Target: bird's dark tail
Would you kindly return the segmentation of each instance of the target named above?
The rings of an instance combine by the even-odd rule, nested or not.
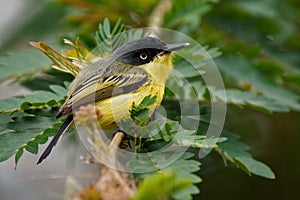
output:
[[[61,126],[56,134],[53,138],[50,143],[44,151],[40,158],[39,159],[37,163],[37,164],[41,163],[44,159],[46,159],[61,136],[66,130],[69,126],[73,120],[73,115],[69,115],[62,125]]]

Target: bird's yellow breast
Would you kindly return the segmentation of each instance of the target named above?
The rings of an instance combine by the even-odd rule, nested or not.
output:
[[[160,84],[157,84],[153,82],[149,82],[144,85],[137,90],[133,93],[124,94],[120,95],[100,101],[96,103],[97,108],[99,109],[102,115],[99,119],[99,123],[102,129],[112,129],[116,128],[116,123],[122,120],[130,117],[130,113],[129,110],[131,110],[133,102],[138,105],[147,95],[156,96],[156,102],[149,107],[150,111],[154,112],[155,107],[160,104],[163,98],[164,90],[164,85]]]

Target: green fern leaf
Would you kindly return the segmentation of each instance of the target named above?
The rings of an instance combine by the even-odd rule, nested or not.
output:
[[[55,118],[56,111],[45,110],[42,112],[32,110],[30,113],[26,114],[26,113],[20,114],[15,117],[11,116],[10,121],[1,125],[6,128],[0,135],[0,147],[1,145],[0,154],[0,163],[6,160],[15,154],[15,161],[17,166],[20,159],[23,154],[24,149],[31,153],[36,154],[38,153],[38,148],[39,144],[43,144],[47,142],[48,138],[55,134],[62,123],[62,121],[57,121]],[[1,118],[9,116],[1,114]]]
[[[223,136],[227,137],[227,140],[224,142],[217,145],[219,146],[215,148],[216,150],[224,159],[225,164],[227,164],[227,160],[228,161],[234,164],[239,168],[249,175],[253,174],[266,178],[270,179],[274,179],[275,177],[274,173],[272,171],[268,166],[263,163],[256,160],[248,153],[249,147],[243,143],[239,141],[239,137],[238,136],[228,132],[224,132]]]
[[[111,31],[110,21],[106,18],[102,24],[100,23],[98,27],[98,31],[96,33],[96,41],[98,46],[101,53],[111,53],[124,42],[124,37],[121,33],[125,30],[123,24],[121,24],[121,20],[119,18],[112,29]]]
[[[16,111],[21,111],[38,108],[43,108],[47,106],[56,107],[63,103],[64,99],[64,98],[67,94],[67,89],[61,86],[57,85],[50,85],[50,89],[54,92],[48,91],[34,91],[33,94],[25,95],[24,97],[16,98],[1,99],[0,102],[0,113],[10,113]]]

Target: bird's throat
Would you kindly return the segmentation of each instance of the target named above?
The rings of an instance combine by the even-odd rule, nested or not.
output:
[[[143,67],[151,76],[154,82],[164,84],[172,70],[172,59],[171,54],[169,54],[152,62],[145,65]]]

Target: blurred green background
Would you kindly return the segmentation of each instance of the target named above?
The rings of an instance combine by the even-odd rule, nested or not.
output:
[[[300,49],[300,3],[296,0],[264,0],[250,1],[234,0],[226,1],[210,0],[191,1],[185,0],[173,0],[170,4],[159,25],[182,32],[192,37],[201,44],[219,48],[223,55],[215,60],[222,74],[227,88],[234,88],[261,93],[290,107],[292,111],[285,113],[275,113],[271,115],[248,108],[240,108],[231,104],[228,108],[225,128],[240,135],[243,141],[251,147],[251,154],[271,167],[278,177],[274,180],[269,180],[258,177],[251,177],[229,165],[225,168],[220,157],[213,153],[201,160],[202,168],[200,172],[203,182],[198,185],[201,191],[196,199],[300,199],[300,147]],[[43,41],[54,45],[61,46],[63,37],[73,39],[78,36],[90,47],[94,46],[94,35],[99,23],[106,17],[113,22],[120,18],[130,28],[148,26],[154,9],[161,1],[151,0],[141,1],[135,0],[111,1],[99,0],[45,0],[39,1],[31,0],[21,1],[2,1],[0,51],[2,55],[14,49],[29,49],[28,41]],[[14,173],[12,167],[0,168],[1,173]],[[7,84],[0,88],[2,98],[7,96]],[[27,191],[34,191],[34,187],[28,187]],[[14,86],[15,92],[19,92],[20,88]],[[30,173],[35,173],[33,168]]]

